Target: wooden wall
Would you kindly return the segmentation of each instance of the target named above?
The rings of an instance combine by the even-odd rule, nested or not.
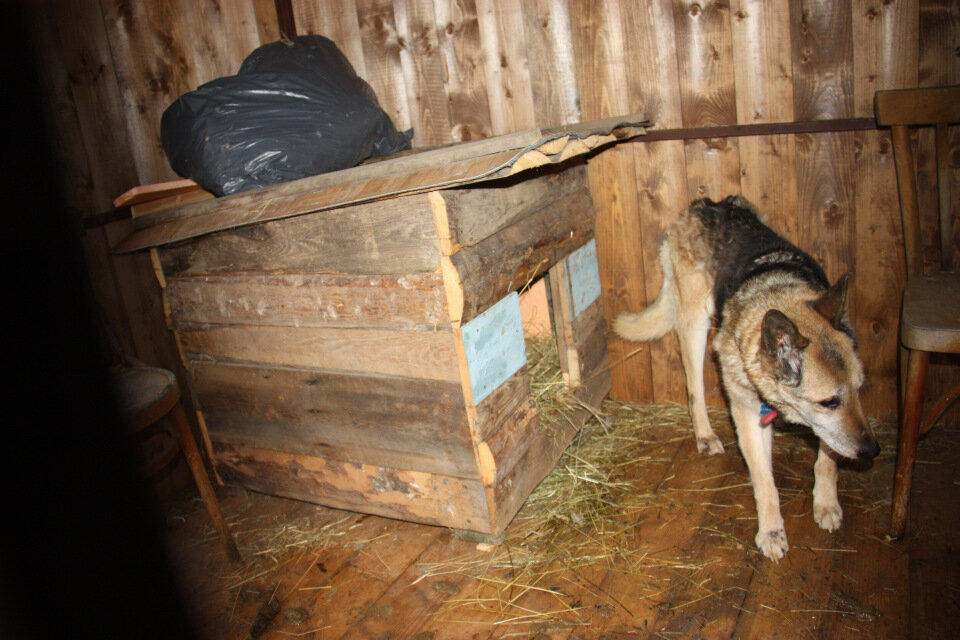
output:
[[[57,152],[63,185],[79,217],[108,210],[112,198],[133,185],[174,179],[159,145],[159,115],[174,98],[203,82],[233,72],[252,49],[279,36],[279,24],[291,17],[298,34],[318,33],[332,38],[371,85],[399,129],[414,128],[414,146],[428,146],[645,110],[658,130],[871,117],[873,92],[880,89],[960,83],[960,6],[952,0],[697,0],[302,0],[280,1],[280,21],[273,0],[174,0],[71,2],[37,2],[37,45],[60,142]],[[871,130],[740,136],[719,129],[712,136],[621,144],[592,158],[589,170],[598,212],[597,237],[607,315],[643,306],[657,294],[661,276],[656,257],[661,231],[692,198],[742,193],[770,215],[771,224],[822,260],[830,277],[853,273],[852,311],[871,382],[866,392],[867,411],[876,416],[895,410],[897,308],[903,271],[894,172],[888,132]],[[124,230],[122,224],[87,228],[85,243],[101,304],[126,346],[145,360],[174,360],[148,266],[141,257],[110,257],[106,247]],[[686,395],[674,340],[647,346],[610,342],[615,398],[684,401]],[[921,184],[930,199],[931,140],[920,135]],[[714,371],[710,371],[710,401],[722,402]]]

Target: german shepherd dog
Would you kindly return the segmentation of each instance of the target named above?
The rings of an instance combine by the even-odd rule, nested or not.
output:
[[[719,203],[706,199],[695,201],[668,230],[660,251],[664,282],[656,300],[642,312],[622,312],[613,323],[613,330],[629,341],[652,341],[675,329],[679,339],[692,419],[699,452],[719,455],[725,449],[709,424],[705,403],[703,365],[713,315],[720,323],[713,343],[741,449],[750,473],[758,514],[756,544],[764,555],[777,562],[789,550],[772,469],[772,420],[778,413],[786,421],[809,426],[820,440],[813,493],[813,517],[822,529],[835,531],[843,519],[837,493],[837,457],[868,459],[877,456],[880,447],[864,416],[858,395],[864,376],[846,306],[848,278],[845,274],[832,287],[819,263],[763,224],[753,206],[742,198],[731,196]]]

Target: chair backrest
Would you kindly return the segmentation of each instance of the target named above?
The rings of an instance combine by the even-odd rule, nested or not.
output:
[[[920,125],[931,125],[935,126],[941,264],[942,268],[949,269],[951,265],[953,225],[951,208],[948,123],[960,122],[960,85],[947,87],[882,91],[875,94],[875,115],[878,126],[891,126],[903,226],[908,278],[922,273],[923,265],[916,172],[908,127]]]

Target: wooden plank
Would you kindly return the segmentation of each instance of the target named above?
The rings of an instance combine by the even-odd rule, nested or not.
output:
[[[165,293],[176,327],[187,329],[196,324],[231,324],[317,327],[322,326],[428,329],[448,324],[442,277],[437,273],[421,274],[350,276],[299,273],[282,275],[264,274],[248,274],[175,278],[168,280]]]
[[[243,486],[255,491],[356,511],[411,521],[488,533],[492,532],[483,488],[480,482],[427,473],[336,461],[245,446],[214,443],[217,470],[225,481]]]
[[[300,584],[300,591],[292,596],[287,608],[300,608],[310,613],[310,617],[299,625],[298,629],[323,629],[324,638],[339,638],[368,616],[375,619],[391,610],[384,606],[378,606],[377,602],[398,587],[410,585],[405,573],[418,566],[417,559],[436,544],[444,547],[449,535],[444,529],[365,515],[361,521],[347,529],[344,542],[323,549],[314,565],[318,571],[311,571]],[[290,570],[289,586],[286,582],[280,589],[281,593],[290,588],[304,575],[303,571]],[[268,634],[281,635],[287,631],[282,626],[268,630]],[[249,621],[241,631],[246,634],[250,626]],[[249,620],[257,613],[252,607]]]
[[[659,251],[666,229],[689,204],[685,179],[686,170],[683,143],[678,140],[634,145],[640,210],[640,228],[643,240],[640,248],[644,264],[646,299],[641,305],[652,304],[661,289],[662,281],[662,269],[659,258]],[[649,359],[652,379],[652,397],[661,402],[684,403],[688,400],[677,338],[672,332],[660,340],[645,344],[632,344],[624,356],[628,362],[640,354]]]
[[[857,312],[851,317],[858,339],[860,355],[869,374],[869,383],[861,395],[865,413],[871,417],[897,413],[899,316],[890,309],[898,309],[906,272],[900,247],[902,232],[891,139],[887,131],[856,133],[857,152],[853,171],[857,186],[855,197],[855,225],[857,236],[854,246],[856,270],[849,295]],[[871,285],[883,281],[883,288]]]
[[[435,331],[254,326],[250,327],[221,326],[202,330],[182,331],[178,334],[181,347],[188,357],[194,360],[258,364],[389,375],[436,380],[459,381],[460,377],[453,333],[449,330]]]
[[[682,111],[684,126],[699,126],[725,124],[737,123],[737,106],[734,87],[733,58],[730,25],[729,6],[725,3],[712,1],[702,2],[685,0],[674,4],[674,15]]]
[[[740,166],[740,183],[742,195],[757,207],[766,220],[768,225],[792,242],[798,243],[796,144],[794,136],[777,135],[751,137],[738,139]]]
[[[564,383],[573,387],[580,386],[578,355],[575,348],[572,319],[573,315],[566,261],[562,261],[550,268],[547,277],[550,287],[549,301],[551,305],[551,315],[554,326],[554,333],[557,344],[558,358]]]
[[[573,324],[573,331],[575,338],[573,347],[576,351],[579,368],[579,377],[583,384],[587,384],[590,380],[591,376],[600,375],[600,370],[605,366],[609,369],[609,360],[602,364],[607,354],[606,344],[608,329],[603,314],[601,302],[597,301],[581,314]]]
[[[960,59],[955,55],[950,55],[949,52],[955,50],[955,44],[960,36],[960,9],[953,0],[924,0],[919,7],[918,32],[923,35],[918,40],[918,86],[931,87],[960,84]]]
[[[536,124],[540,127],[555,127],[581,120],[573,49],[571,41],[570,12],[566,0],[537,0],[533,2],[521,2],[526,37],[529,74]]]
[[[182,179],[152,184],[135,186],[115,198],[112,203],[114,207],[133,206],[156,200],[184,194],[203,189],[197,183],[189,179]]]
[[[358,38],[351,33],[350,42],[356,39],[363,55],[365,66],[364,78],[370,83],[382,106],[398,129],[404,131],[413,128],[415,134],[418,125],[409,98],[411,77],[408,77],[403,66],[403,60],[408,42],[402,25],[398,23],[400,13],[392,3],[379,0],[357,2],[351,19],[359,24]]]
[[[855,268],[855,206],[853,188],[854,134],[850,133],[824,134],[798,136],[796,140],[797,155],[799,222],[798,236],[800,245],[819,261],[832,281]],[[855,317],[856,309],[850,306],[851,316]]]
[[[405,85],[407,102],[410,110],[410,120],[414,133],[414,146],[427,146],[450,143],[452,138],[448,96],[442,79],[446,76],[443,65],[444,61],[440,52],[433,0],[404,0],[394,4],[397,37],[406,44],[398,51]]]
[[[460,315],[455,308],[449,308],[452,320],[467,322],[507,294],[519,289],[570,253],[587,242],[593,235],[593,207],[588,191],[579,191],[550,207],[536,212],[471,247],[460,250],[449,259],[463,287],[463,306]]]
[[[530,400],[530,386],[529,373],[525,365],[475,407],[475,441],[480,442],[486,440],[512,415],[516,412],[520,405]]]
[[[491,125],[490,108],[484,80],[484,63],[476,1],[472,0],[459,1],[451,0],[439,0],[435,3],[439,45],[447,74],[444,79],[450,103],[451,137],[456,143],[490,137],[495,134]]]
[[[853,34],[853,40],[856,44],[853,58],[854,114],[859,117],[868,117],[874,114],[874,97],[877,91],[888,89],[900,89],[917,87],[919,45],[919,0],[899,0],[878,4],[864,0],[854,0],[851,13]],[[954,112],[960,117],[960,106]]]
[[[252,0],[252,4],[255,17],[258,36],[260,44],[266,44],[280,39],[280,31],[275,0]]]
[[[444,562],[450,558],[463,557],[473,551],[474,544],[457,538],[449,532],[444,532],[392,583],[382,596],[368,606],[353,624],[347,625],[345,635],[339,636],[339,628],[334,629],[335,637],[350,640],[388,637],[403,640],[434,638],[438,631],[434,630],[415,633],[418,629],[428,628],[425,624],[437,610],[441,608],[450,596],[450,591],[455,590],[466,579],[455,574],[423,580],[422,567]],[[460,625],[451,625],[459,628],[461,635],[465,629]]]
[[[460,329],[472,391],[472,403],[478,404],[526,364],[525,346],[518,297],[515,291],[511,293],[463,325]]]
[[[596,211],[596,237],[601,280],[604,284],[603,306],[609,322],[623,310],[641,308],[646,304],[645,269],[642,253],[636,250],[641,237],[634,151],[621,145],[594,157],[588,166],[588,176]],[[636,36],[640,29],[634,26],[625,34],[624,25],[635,25],[629,18],[633,11],[614,2],[578,2],[570,4],[573,30],[572,36],[583,117],[588,118],[609,116],[637,108],[631,101],[631,75],[627,67],[644,53],[636,49],[642,40]],[[634,347],[611,335],[608,347],[613,365],[613,397],[620,399],[649,399],[653,394],[648,352],[644,352],[626,362]]]
[[[521,0],[476,0],[479,25],[480,42],[484,60],[485,85],[489,103],[491,127],[494,135],[523,130],[535,126],[534,106],[528,66]]]
[[[793,120],[793,93],[789,5],[785,3],[772,3],[759,0],[739,0],[731,4],[731,29],[733,49],[733,67],[736,89],[737,122],[743,124],[757,122],[780,122]]]
[[[586,166],[580,165],[558,169],[549,168],[538,175],[524,175],[489,183],[473,188],[449,189],[437,193],[445,208],[445,226],[440,229],[441,238],[448,240],[447,250],[441,249],[447,255],[452,255],[462,247],[474,245],[504,228],[540,210],[553,206],[576,193],[587,189]]]
[[[646,298],[638,303],[642,306],[652,303],[660,290],[662,279],[659,250],[665,229],[688,204],[685,179],[686,171],[683,144],[678,141],[657,142],[633,145],[636,182],[638,186],[639,253],[643,263],[644,286]],[[654,132],[683,125],[677,63],[676,36],[672,3],[667,0],[645,3],[632,12],[634,19],[625,23],[629,28],[627,37],[637,43],[638,54],[633,62],[634,80],[641,95],[645,96],[644,106],[654,123]],[[662,339],[645,345],[633,344],[622,352],[626,362],[614,361],[615,371],[620,367],[649,366],[651,380],[651,398],[659,401],[686,402],[685,382],[679,356],[679,346],[673,333]]]
[[[541,431],[540,422],[535,403],[532,398],[527,398],[516,406],[514,410],[501,421],[496,431],[488,438],[478,444],[478,459],[480,464],[481,478],[485,487],[494,487],[516,464],[533,441]]]
[[[466,478],[479,477],[459,383],[429,380],[197,362],[192,367],[193,381],[212,440],[356,463],[414,470]]]
[[[790,0],[790,13],[794,92],[794,119],[799,120],[810,120],[853,117],[855,112],[854,105],[852,20],[848,5],[841,3],[820,3],[807,0]]]
[[[189,275],[244,272],[328,272],[352,274],[403,274],[435,271],[439,265],[436,231],[426,195],[408,197],[374,203],[224,231],[166,247],[159,253],[167,278]]]

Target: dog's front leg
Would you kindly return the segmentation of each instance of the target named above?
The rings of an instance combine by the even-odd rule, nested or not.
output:
[[[760,401],[755,395],[745,391],[741,394],[730,394],[732,416],[736,427],[739,445],[749,470],[757,507],[758,523],[758,532],[756,536],[756,544],[764,555],[775,561],[783,557],[788,550],[788,545],[781,513],[778,492],[774,482],[772,462],[772,446],[773,430],[771,426],[761,426],[760,421]]]
[[[838,473],[837,454],[821,441],[819,447],[818,457],[814,467],[815,477],[815,483],[813,491],[813,509],[814,519],[821,528],[831,532],[838,529],[842,520],[842,510],[839,503],[837,488]]]

